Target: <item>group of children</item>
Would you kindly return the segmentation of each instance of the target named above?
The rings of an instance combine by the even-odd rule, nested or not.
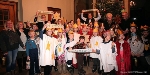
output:
[[[112,35],[111,30],[104,31],[102,35],[100,37],[99,34],[98,28],[94,28],[92,32],[92,35],[89,40],[89,43],[85,42],[85,36],[77,33],[77,26],[75,25],[73,26],[73,30],[66,32],[62,29],[57,29],[57,38],[53,37],[54,28],[48,28],[46,24],[45,24],[40,32],[39,37],[35,37],[35,32],[31,30],[29,33],[30,38],[27,40],[26,45],[26,49],[27,57],[28,61],[30,58],[30,66],[29,75],[34,75],[35,72],[40,73],[39,65],[40,67],[41,65],[44,69],[44,75],[48,75],[51,73],[52,67],[56,65],[55,62],[57,62],[59,67],[58,69],[59,73],[64,73],[68,72],[65,70],[68,70],[72,75],[74,72],[74,64],[78,64],[78,74],[81,75],[85,75],[86,71],[83,68],[83,61],[85,53],[75,53],[69,52],[69,50],[78,49],[83,49],[90,48],[92,52],[90,53],[89,53],[91,58],[93,59],[93,67],[92,71],[94,74],[97,70],[99,74],[106,75],[110,72],[110,75],[129,75],[131,71],[131,61],[132,63],[132,70],[136,72],[136,64],[135,60],[141,60],[141,57],[144,50],[144,45],[140,39],[139,38],[137,33],[137,29],[135,24],[131,24],[130,26],[130,30],[129,32],[131,33],[128,40],[126,41],[124,40],[125,38],[124,34],[122,30],[118,29],[117,32],[117,37],[116,35],[117,41],[113,41],[112,39]],[[46,32],[45,33],[45,34],[42,33]]]

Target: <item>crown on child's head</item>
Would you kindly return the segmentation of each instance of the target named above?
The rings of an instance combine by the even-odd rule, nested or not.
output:
[[[95,22],[94,25],[94,27],[98,27],[98,22]]]
[[[98,32],[98,28],[94,28],[96,29],[93,29],[93,32]]]
[[[149,26],[145,25],[143,26],[141,26],[141,30],[144,31],[149,31]]]
[[[64,29],[60,28],[59,27],[58,32],[63,32],[63,30]]]
[[[70,30],[68,34],[69,35],[74,33],[74,32]]]
[[[137,27],[135,23],[133,21],[130,25],[130,27]]]
[[[117,31],[118,35],[124,34],[123,33],[123,31],[119,29]]]
[[[78,28],[78,26],[79,25],[75,24],[74,23],[73,28]]]

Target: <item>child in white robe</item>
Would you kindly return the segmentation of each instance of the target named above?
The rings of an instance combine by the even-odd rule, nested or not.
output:
[[[98,29],[96,28],[94,29],[93,30],[93,35],[90,40],[90,43],[91,49],[95,50],[99,48],[100,42],[101,44],[103,39],[99,36],[98,35]],[[97,58],[99,58],[99,54],[95,53],[90,53],[90,57],[93,58],[93,67],[92,72],[94,73],[97,69],[99,74],[100,73],[101,73],[99,69],[100,65],[98,64],[100,64],[100,60]]]
[[[115,75],[115,73],[116,75],[115,70],[117,71],[118,69],[116,60],[117,52],[115,42],[114,44],[111,40],[110,41],[111,37],[110,31],[106,31],[105,33],[104,31],[105,36],[103,41],[100,45],[98,50],[96,50],[96,52],[97,53],[101,55],[99,56],[100,58],[99,57],[101,63],[100,66],[101,71],[103,68],[104,73],[103,71],[102,75],[108,75],[106,74],[110,73],[110,75]],[[91,50],[94,52],[95,50]]]
[[[57,39],[53,37],[52,36],[52,28],[47,28],[49,26],[45,25],[44,26],[41,32],[40,33],[40,54],[39,58],[40,56],[39,60],[39,64],[40,66],[44,66],[44,75],[49,75],[52,69],[52,66],[55,66],[55,50],[57,43]],[[46,28],[46,33],[47,34],[43,34],[43,33]]]
[[[74,72],[73,61],[75,58],[73,55],[74,53],[68,51],[68,50],[72,50],[72,48],[76,43],[76,41],[74,41],[74,36],[73,31],[69,31],[68,36],[69,34],[69,38],[65,46],[66,52],[65,50],[66,54],[66,59],[67,65],[67,69],[72,75]]]
[[[64,47],[66,43],[66,39],[64,35],[63,34],[63,30],[62,29],[58,29],[57,38],[58,43],[55,50],[57,58],[58,58],[57,63],[58,61],[58,70],[60,74],[63,73],[61,72],[66,73],[66,66],[65,55],[65,51]]]

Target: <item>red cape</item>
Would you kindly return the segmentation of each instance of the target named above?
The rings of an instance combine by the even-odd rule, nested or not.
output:
[[[131,66],[130,63],[131,65],[130,61],[130,57],[131,53],[130,50],[130,46],[128,42],[126,41],[124,41],[123,45],[122,43],[123,49],[123,56],[125,64],[125,72],[129,72],[131,68]],[[118,67],[117,75],[121,75],[121,60],[120,49],[120,45],[121,45],[117,40],[116,44],[117,50],[117,54],[118,54],[116,58]],[[131,75],[129,73],[125,73],[124,75]]]
[[[87,33],[87,35],[91,35],[89,37],[89,41],[90,40],[93,34],[93,29],[89,29],[91,30]]]

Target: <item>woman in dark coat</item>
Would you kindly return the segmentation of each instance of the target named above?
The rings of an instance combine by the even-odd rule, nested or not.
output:
[[[4,26],[5,29],[0,32],[0,47],[4,53],[4,55],[6,55],[7,62],[6,60],[7,64],[6,62],[6,70],[7,74],[13,73],[11,74],[14,75],[15,75],[15,73],[14,69],[15,71],[16,59],[18,51],[19,45],[24,49],[25,49],[25,47],[19,36],[15,30],[14,27],[13,22],[10,20],[8,20]]]

